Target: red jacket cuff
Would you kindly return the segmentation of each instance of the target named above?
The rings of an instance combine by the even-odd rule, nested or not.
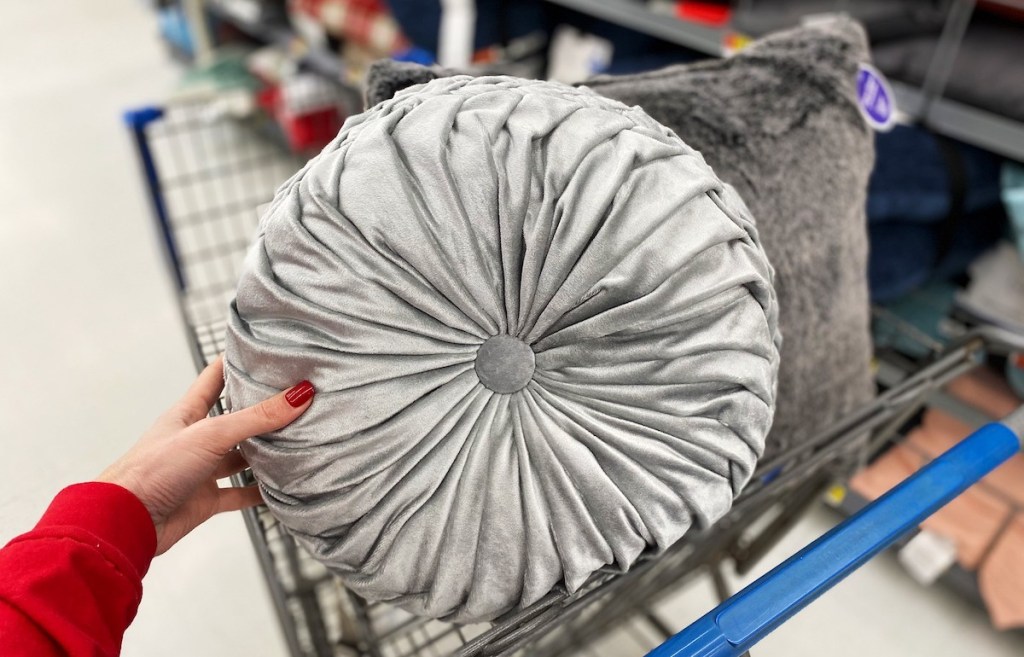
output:
[[[73,526],[86,531],[120,551],[135,568],[140,580],[145,575],[155,554],[157,543],[156,531],[151,516],[140,500],[132,493],[118,485],[102,482],[89,482],[70,486],[61,491],[53,500],[37,525],[36,529],[64,526]]]

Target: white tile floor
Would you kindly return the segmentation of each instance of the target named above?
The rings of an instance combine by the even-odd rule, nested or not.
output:
[[[129,142],[119,118],[123,109],[162,97],[178,75],[156,39],[154,18],[140,0],[0,2],[0,374],[0,421],[3,453],[0,469],[0,543],[28,528],[60,486],[94,476],[130,443],[191,380],[192,368],[155,240]],[[126,657],[283,656],[284,650],[240,518],[219,516],[154,563],[139,616],[125,639]],[[762,644],[756,656],[892,655],[1008,657],[1024,654],[1021,637],[990,631],[984,614],[944,591],[926,590],[909,581],[892,558],[877,559]],[[683,626],[711,606],[711,592],[702,585],[670,600],[658,610],[667,623]],[[827,528],[832,518],[820,510],[803,522],[769,561],[773,563]]]

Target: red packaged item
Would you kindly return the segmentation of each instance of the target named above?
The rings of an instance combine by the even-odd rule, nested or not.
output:
[[[333,139],[340,130],[345,118],[340,98],[331,83],[313,74],[299,74],[284,81],[279,85],[269,87],[258,94],[257,101],[260,106],[275,118],[284,133],[290,148],[297,153],[319,150]]]

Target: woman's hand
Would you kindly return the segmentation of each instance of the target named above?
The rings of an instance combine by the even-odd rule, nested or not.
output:
[[[101,474],[98,480],[122,486],[137,496],[149,511],[156,529],[158,545],[156,554],[161,554],[196,527],[217,513],[242,509],[260,504],[262,500],[257,486],[239,488],[219,488],[216,481],[244,470],[248,466],[236,446],[248,438],[282,428],[300,416],[310,405],[314,392],[313,385],[305,381],[252,407],[216,417],[207,417],[209,410],[217,401],[223,388],[223,361],[219,358],[202,372],[183,398],[154,424],[130,450]]]

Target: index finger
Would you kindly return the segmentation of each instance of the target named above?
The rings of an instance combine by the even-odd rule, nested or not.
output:
[[[223,356],[218,356],[201,372],[178,403],[178,410],[181,418],[186,426],[193,424],[207,417],[210,410],[218,400],[224,387]]]
[[[253,406],[226,414],[206,419],[193,425],[188,431],[204,444],[221,454],[225,454],[231,449],[246,439],[282,428],[299,417],[311,404],[315,390],[310,382],[304,381]]]

